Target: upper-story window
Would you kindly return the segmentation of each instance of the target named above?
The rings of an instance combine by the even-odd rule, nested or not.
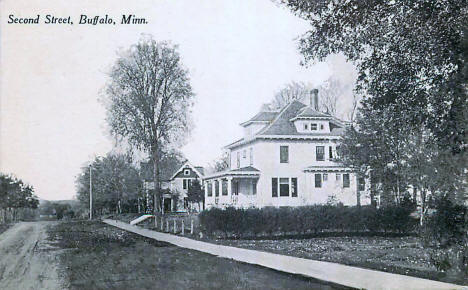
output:
[[[237,155],[237,168],[240,168],[240,153],[238,150]]]
[[[333,150],[332,146],[329,146],[329,158],[330,160],[333,159]]]
[[[311,123],[310,125],[310,129],[314,131],[316,131],[318,127],[317,123]]]
[[[320,124],[320,129],[323,130],[324,129],[324,125],[322,124]]]
[[[316,161],[324,161],[324,156],[325,151],[324,146],[316,146]]]
[[[191,179],[183,179],[183,189],[189,189],[191,185]]]
[[[304,130],[308,130],[308,124],[304,124]]]
[[[280,163],[288,163],[289,161],[289,147],[287,146],[280,146]]]
[[[188,176],[189,174],[190,176],[190,170],[189,169],[185,169],[184,171],[184,175]]]
[[[253,165],[253,148],[250,148],[249,151],[249,160],[250,158],[249,162],[250,160],[249,164],[252,165]]]

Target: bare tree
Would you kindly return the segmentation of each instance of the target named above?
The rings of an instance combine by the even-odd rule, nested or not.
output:
[[[189,111],[192,105],[193,94],[189,79],[187,70],[182,66],[177,47],[165,42],[157,42],[150,38],[143,38],[120,56],[110,72],[110,82],[107,87],[106,93],[108,102],[107,107],[108,114],[107,119],[113,135],[124,139],[138,149],[148,152],[154,165],[153,171],[155,191],[154,198],[154,207],[155,213],[160,207],[161,194],[159,187],[159,172],[158,168],[162,151],[170,144],[182,142],[188,134]]]
[[[275,94],[274,98],[269,107],[274,110],[278,110],[294,100],[302,101],[306,100],[309,94],[309,90],[307,85],[305,83],[292,81],[292,82],[286,85],[285,87]]]

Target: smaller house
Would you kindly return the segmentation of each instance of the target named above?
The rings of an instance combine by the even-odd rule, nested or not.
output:
[[[204,168],[199,166],[194,166],[187,160],[177,171],[173,173],[173,174],[169,180],[170,184],[169,188],[172,195],[170,208],[174,211],[185,211],[188,209],[187,194],[189,189],[194,181],[198,180],[201,185],[204,177]],[[165,206],[166,209],[166,203]]]

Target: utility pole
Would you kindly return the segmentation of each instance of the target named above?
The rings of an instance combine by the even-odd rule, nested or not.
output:
[[[90,179],[89,184],[90,190],[89,208],[90,207],[89,219],[92,220],[92,167],[91,164],[89,169]]]

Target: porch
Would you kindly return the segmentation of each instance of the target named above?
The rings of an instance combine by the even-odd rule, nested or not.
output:
[[[205,201],[207,208],[212,207],[216,207],[223,208],[231,206],[238,207],[252,207],[257,205],[257,184],[260,174],[258,170],[252,167],[248,167],[219,173],[205,178],[204,182],[205,194]]]

